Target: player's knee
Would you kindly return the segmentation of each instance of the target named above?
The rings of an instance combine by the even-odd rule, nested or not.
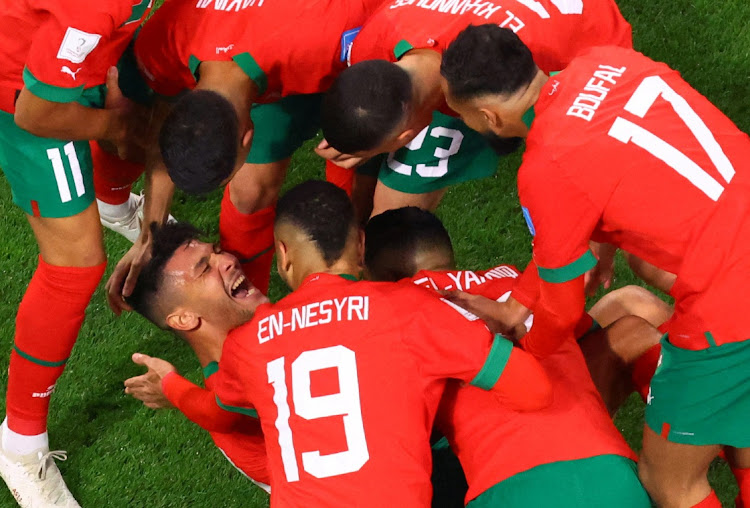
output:
[[[232,180],[229,185],[232,202],[241,213],[252,213],[272,205],[278,198],[284,179],[287,160],[275,163],[263,164],[245,164]]]

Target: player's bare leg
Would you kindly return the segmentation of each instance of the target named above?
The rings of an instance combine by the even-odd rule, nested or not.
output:
[[[103,274],[106,260],[102,242],[102,232],[95,203],[91,203],[83,212],[68,218],[46,218],[27,216],[40,248],[39,264],[18,310],[13,350],[11,354],[6,405],[6,418],[0,429],[2,445],[0,456],[0,472],[21,506],[78,506],[66,487],[53,459],[65,459],[65,452],[50,452],[46,430],[49,401],[78,335],[88,303]]]
[[[377,177],[356,173],[353,182],[351,196],[356,215],[361,224],[365,224],[373,214],[373,201],[375,189],[378,182]]]
[[[627,314],[605,328],[587,334],[579,343],[593,380],[605,403],[612,416],[634,390],[632,378],[633,365],[638,358],[660,341],[661,333],[645,319]]]
[[[640,316],[655,327],[659,326],[670,318],[674,308],[646,289],[639,286],[631,285],[609,292],[592,306],[588,313],[604,328],[622,317],[628,315]]]
[[[263,292],[267,292],[270,279],[270,272],[273,255],[273,224],[275,216],[275,204],[285,177],[290,158],[275,162],[262,164],[244,164],[226,187],[221,207],[220,224],[221,245],[224,249],[237,255],[250,282]]]
[[[644,425],[643,448],[639,463],[639,477],[657,506],[664,508],[689,508],[697,505],[703,508],[717,508],[721,506],[708,482],[707,475],[709,466],[720,450],[719,445],[698,446],[688,445],[671,442],[652,431],[648,426]]]
[[[378,181],[375,189],[373,201],[373,210],[371,216],[375,216],[388,210],[409,206],[413,206],[430,211],[434,211],[447,191],[447,188],[441,189],[427,193],[421,194],[415,194],[405,193],[385,186],[382,182]]]

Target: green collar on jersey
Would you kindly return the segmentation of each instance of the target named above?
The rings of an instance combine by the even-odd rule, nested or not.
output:
[[[219,363],[214,361],[209,363],[203,368],[203,373],[204,379],[208,379],[211,375],[215,374],[219,369]]]
[[[359,280],[356,276],[349,274],[338,274],[338,276],[347,280],[351,281],[355,281],[355,282]]]
[[[395,46],[393,50],[394,55],[397,60],[400,60],[404,55],[406,53],[414,49],[413,45],[406,40],[400,40]]]
[[[523,114],[522,120],[526,126],[530,129],[532,125],[533,121],[535,117],[535,114],[533,106],[532,107],[528,109],[524,115]]]

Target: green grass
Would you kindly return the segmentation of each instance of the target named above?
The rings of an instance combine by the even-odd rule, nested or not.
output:
[[[129,361],[132,352],[139,351],[168,359],[193,380],[200,379],[199,365],[188,348],[169,334],[161,332],[134,315],[115,318],[106,305],[102,287],[93,298],[80,338],[52,401],[50,431],[52,447],[68,450],[70,459],[60,466],[71,489],[84,507],[160,507],[267,506],[266,497],[235,471],[212,444],[208,436],[174,411],[152,412],[124,395],[121,381],[142,371]],[[621,9],[634,26],[636,47],[656,59],[668,62],[731,117],[745,132],[750,131],[748,108],[750,68],[750,32],[745,28],[750,15],[750,4],[744,0],[710,1],[706,0],[647,2],[640,0],[622,0]],[[485,268],[502,261],[522,266],[530,259],[530,242],[516,198],[514,173],[519,157],[506,159],[495,177],[458,186],[449,192],[438,212],[453,236],[460,267]],[[0,274],[3,279],[0,290],[0,351],[11,351],[14,313],[36,264],[36,246],[20,210],[12,205],[8,185],[0,178]],[[192,222],[216,236],[219,193],[200,200],[177,197],[173,212],[178,219]],[[617,416],[616,423],[633,447],[640,448],[643,404],[633,397]],[[295,155],[286,186],[322,175],[322,163],[311,152],[310,143]],[[726,506],[730,506],[737,489],[725,464],[717,462],[711,470],[711,479]],[[105,244],[111,261],[107,276],[129,243],[107,231]],[[615,280],[617,287],[635,282],[620,263]],[[278,299],[286,292],[277,276],[272,281],[271,298]],[[0,386],[7,381],[7,353],[0,358]],[[0,506],[12,506],[11,494],[0,488]]]

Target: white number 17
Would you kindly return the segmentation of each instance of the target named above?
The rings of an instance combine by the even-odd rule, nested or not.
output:
[[[734,168],[709,129],[684,98],[679,95],[660,76],[651,76],[644,79],[623,108],[637,117],[643,118],[660,95],[666,100],[689,129],[706,153],[725,182],[730,183],[735,173]],[[617,117],[607,134],[624,143],[633,143],[664,162],[714,201],[718,200],[725,187],[682,152],[662,139],[640,126],[622,117]]]

